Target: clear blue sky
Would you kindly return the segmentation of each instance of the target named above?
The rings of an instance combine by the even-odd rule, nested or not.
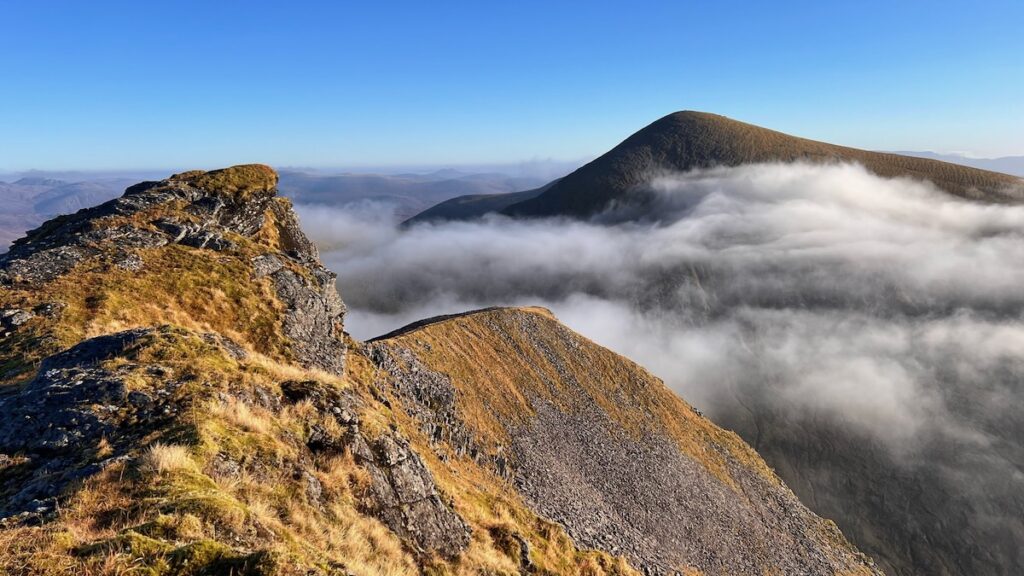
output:
[[[1024,153],[1024,1],[690,2],[313,2],[0,0],[0,170],[47,169],[131,169],[187,166],[206,167],[255,161],[284,166],[336,166],[515,162],[530,159],[575,159],[597,155],[652,120],[678,109],[705,110],[808,137],[873,149],[928,149],[991,156]]]

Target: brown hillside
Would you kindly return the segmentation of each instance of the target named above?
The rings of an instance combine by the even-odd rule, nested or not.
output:
[[[397,380],[407,412],[413,412],[438,441],[452,445],[507,475],[529,504],[546,516],[556,520],[582,545],[625,555],[633,564],[658,573],[689,569],[711,574],[785,573],[873,573],[863,557],[848,544],[832,523],[818,518],[803,507],[753,450],[733,433],[722,430],[686,404],[643,368],[565,328],[546,309],[489,309],[425,322],[371,343],[374,356]]]

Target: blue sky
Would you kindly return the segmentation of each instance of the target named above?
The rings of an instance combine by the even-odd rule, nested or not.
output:
[[[680,108],[710,111],[803,136],[872,149],[962,151],[985,156],[1024,154],[1024,5],[1023,1],[695,2],[199,2],[0,0],[0,170],[209,167],[249,161],[294,166],[443,165],[594,157],[652,120]]]

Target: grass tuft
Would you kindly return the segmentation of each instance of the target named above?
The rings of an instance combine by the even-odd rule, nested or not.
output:
[[[182,470],[194,470],[196,466],[189,449],[184,446],[157,442],[150,446],[143,455],[142,462],[142,469],[160,474]]]

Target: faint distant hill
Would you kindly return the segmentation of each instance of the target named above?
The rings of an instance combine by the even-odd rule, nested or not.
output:
[[[48,219],[61,214],[72,213],[80,209],[96,205],[119,196],[127,186],[135,182],[136,178],[106,178],[77,182],[70,182],[57,178],[34,175],[20,178],[12,182],[0,182],[0,252],[5,251],[11,242]]]
[[[470,220],[491,213],[499,212],[514,204],[539,196],[558,181],[557,180],[538,188],[517,192],[498,194],[480,194],[459,196],[440,203],[425,210],[402,223],[408,225],[420,222],[432,222],[458,220]]]
[[[899,151],[895,154],[932,159],[992,171],[1019,176],[1024,176],[1024,156],[1009,156],[994,158],[974,158],[958,154],[945,154],[926,151]]]
[[[460,199],[432,208],[429,214],[431,219],[461,219],[480,215],[481,210],[468,210],[467,207],[483,207],[483,212],[494,210],[511,216],[534,217],[556,216],[589,217],[604,211],[612,202],[631,203],[643,202],[643,189],[653,176],[662,171],[686,171],[698,168],[772,162],[856,162],[882,177],[907,177],[929,181],[955,196],[1001,202],[1024,198],[1024,181],[1014,176],[927,158],[862,150],[797,137],[709,113],[685,111],[667,115],[635,133],[610,151],[559,180],[538,194],[504,198]],[[413,222],[423,219],[418,215]]]
[[[429,207],[454,197],[501,194],[543,185],[546,180],[537,177],[515,176],[498,173],[470,173],[452,169],[445,169],[423,174],[406,173],[393,175],[348,173],[330,175],[294,170],[280,170],[280,191],[299,203],[328,205],[337,207],[365,201],[377,201],[392,204],[397,218],[404,219],[414,215]]]
[[[422,174],[409,173],[397,174],[323,174],[298,170],[285,170],[280,173],[280,191],[299,203],[339,207],[367,201],[381,202],[391,205],[397,219],[403,220],[433,205],[457,196],[470,195],[495,195],[543,185],[546,179],[540,177],[511,175],[494,172],[474,173],[450,168]],[[50,218],[96,205],[121,195],[125,188],[139,180],[139,175],[114,176],[67,172],[61,173],[33,172],[26,175],[5,176],[12,182],[0,182],[0,252],[4,252],[12,241]]]

